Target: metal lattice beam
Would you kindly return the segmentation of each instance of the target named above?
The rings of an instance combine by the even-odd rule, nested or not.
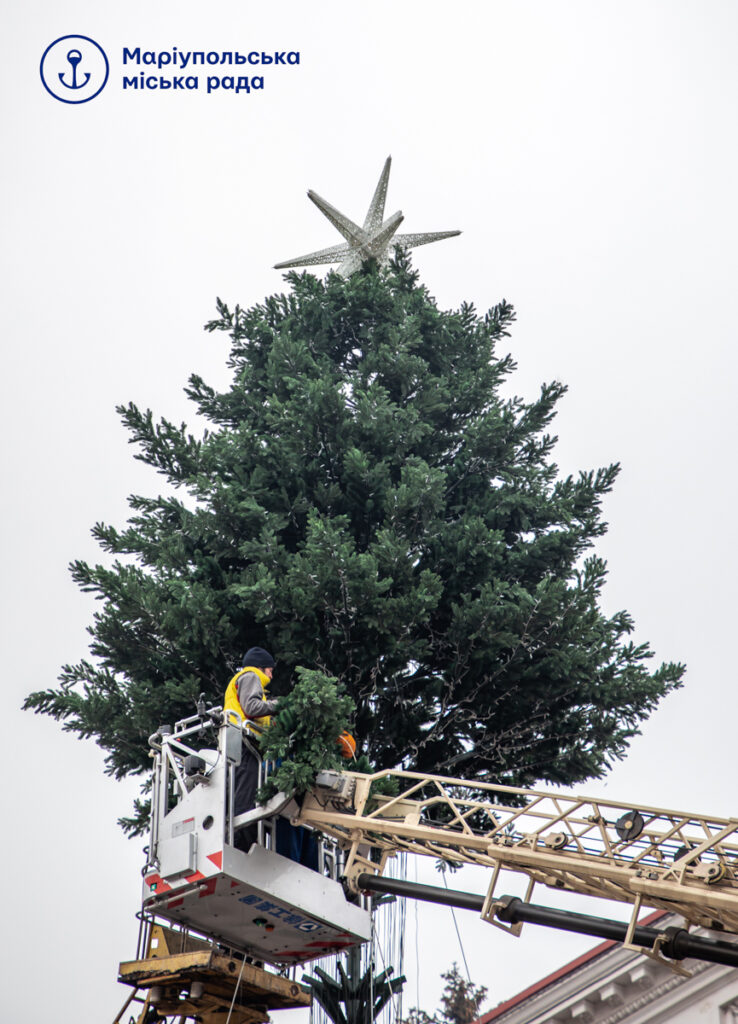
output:
[[[400,850],[463,864],[470,863],[489,867],[494,871],[487,903],[491,900],[501,871],[525,873],[530,882],[601,898],[678,912],[693,924],[738,933],[738,820],[550,792],[528,790],[451,778],[388,770],[371,776],[353,773],[353,795],[349,805],[323,799],[318,790],[306,797],[299,820],[335,837],[348,852],[347,874],[350,878],[367,871],[381,874],[387,857]],[[395,779],[399,788],[396,796],[372,796],[372,787],[382,779]],[[368,857],[367,846],[381,852],[379,864]]]

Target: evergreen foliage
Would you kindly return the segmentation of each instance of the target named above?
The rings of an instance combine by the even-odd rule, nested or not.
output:
[[[342,771],[347,763],[340,754],[336,739],[348,725],[353,709],[352,700],[343,694],[337,680],[318,671],[297,667],[297,680],[291,692],[279,700],[279,712],[274,718],[262,741],[262,753],[265,759],[280,762],[259,792],[259,801],[263,802],[279,791],[302,793],[311,787],[318,772],[324,769]]]
[[[470,1024],[479,1017],[481,1007],[487,996],[487,988],[483,986],[476,986],[469,980],[463,979],[455,962],[450,970],[440,975],[446,983],[441,999],[441,1007],[431,1016],[425,1011],[414,1006],[401,1024]]]
[[[487,988],[482,986],[476,986],[470,981],[465,980],[461,977],[457,964],[453,963],[452,968],[440,976],[447,982],[441,998],[441,1019],[449,1024],[469,1024],[479,1016],[481,1005],[486,1000]]]
[[[345,966],[340,961],[336,963],[337,977],[333,979],[319,967],[314,967],[314,976],[303,976],[303,982],[309,985],[315,999],[322,1007],[333,1024],[372,1024],[396,992],[400,991],[406,980],[403,975],[394,979],[392,967],[377,973],[370,966],[365,972],[361,970],[360,949],[352,948],[347,952]]]
[[[30,694],[25,706],[53,716],[81,737],[94,737],[107,752],[108,771],[116,777],[148,771],[147,738],[159,725],[189,715],[201,690],[218,702],[243,650],[255,643],[269,648],[279,658],[272,693],[284,693],[298,664],[341,680],[356,709],[353,730],[360,748],[378,768],[400,766],[510,784],[571,783],[602,774],[664,695],[680,684],[683,666],[671,663],[650,670],[648,645],[631,643],[632,621],[625,610],[608,618],[597,607],[607,567],[590,549],[606,529],[600,507],[618,472],[617,465],[561,478],[550,456],[556,439],[547,431],[565,387],[551,382],[529,403],[502,391],[515,363],[496,349],[515,317],[504,300],[481,317],[468,303],[453,312],[439,309],[401,253],[388,270],[370,264],[349,279],[289,273],[289,290],[247,310],[218,301],[218,317],[205,327],[229,335],[232,385],[220,393],[195,374],[185,391],[211,427],[201,436],[132,404],[119,409],[140,458],[168,483],[160,497],[130,497],[131,517],[123,529],[98,522],[92,532],[112,564],[72,563],[73,579],[102,602],[91,627],[91,659],[63,667],[59,686]]]

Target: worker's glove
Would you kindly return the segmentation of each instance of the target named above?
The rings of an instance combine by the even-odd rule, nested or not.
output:
[[[295,713],[286,707],[276,715],[276,720],[286,734],[290,734],[294,732],[297,724],[297,719]]]

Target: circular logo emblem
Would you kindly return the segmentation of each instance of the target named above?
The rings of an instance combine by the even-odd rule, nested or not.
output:
[[[109,64],[105,52],[96,42],[88,37],[79,35],[67,35],[57,39],[48,46],[42,57],[40,65],[40,73],[43,84],[47,91],[58,100],[66,103],[75,104],[87,102],[97,96],[105,86],[109,73]]]

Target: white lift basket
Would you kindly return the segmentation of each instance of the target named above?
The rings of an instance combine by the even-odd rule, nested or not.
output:
[[[274,848],[276,817],[292,818],[299,810],[291,796],[279,793],[268,804],[234,818],[231,814],[234,767],[240,762],[243,743],[249,745],[248,735],[234,716],[226,720],[217,708],[177,723],[173,731],[163,728],[149,739],[154,755],[150,846],[144,872],[143,915],[163,918],[273,964],[286,965],[309,961],[369,940],[372,920],[366,905],[347,901],[340,879],[342,853],[319,835],[319,871],[315,871],[278,854]],[[259,839],[246,854],[233,845],[234,835],[242,826],[256,823]],[[217,730],[218,749],[196,749],[191,745]]]

